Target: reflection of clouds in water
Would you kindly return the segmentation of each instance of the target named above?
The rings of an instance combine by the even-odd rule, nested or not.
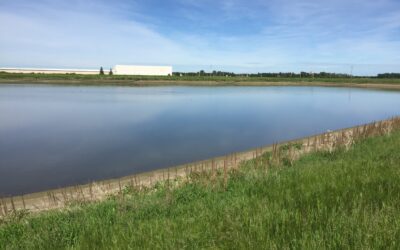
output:
[[[254,87],[234,88],[229,87],[217,88],[206,88],[202,87],[194,89],[189,87],[143,87],[139,88],[121,87],[54,87],[42,86],[38,87],[14,86],[2,86],[0,93],[0,132],[4,133],[17,130],[32,128],[40,129],[40,126],[54,127],[66,131],[99,129],[111,126],[133,126],[148,122],[165,112],[188,114],[196,112],[201,116],[210,112],[215,114],[216,119],[221,119],[227,116],[233,116],[247,112],[262,115],[272,116],[280,113],[291,112],[298,110],[306,117],[312,113],[304,110],[341,116],[362,114],[363,116],[387,111],[390,115],[390,108],[400,104],[398,93],[370,90],[334,88],[294,87],[270,87],[266,88]]]
[[[399,115],[400,113],[398,107],[400,107],[400,92],[397,92],[381,90],[345,88],[335,88],[336,91],[329,93],[325,93],[322,95],[314,95],[311,104],[313,108],[319,112],[325,112],[335,116],[350,116],[356,119],[355,116],[368,118],[373,117],[378,117],[383,119],[393,115]]]
[[[389,92],[370,90],[352,89],[349,100],[349,89],[339,88],[304,87],[142,87],[58,87],[42,86],[38,87],[0,86],[0,190],[31,190],[73,184],[97,179],[114,177],[198,160],[317,133],[332,129],[351,126],[380,118],[387,118],[400,112],[400,92]],[[24,187],[11,181],[16,178],[24,181]]]
[[[150,89],[122,88],[100,88],[100,92],[97,88],[89,88],[76,90],[68,87],[35,87],[31,88],[29,94],[25,93],[28,89],[17,86],[1,86],[0,113],[0,132],[6,132],[10,130],[23,129],[40,126],[68,126],[69,131],[74,128],[79,129],[89,129],[93,126],[99,127],[106,126],[109,124],[128,123],[132,125],[141,123],[152,119],[160,113],[181,104],[186,99],[170,93],[161,93],[158,91],[152,94]],[[11,87],[11,91],[6,90]],[[18,92],[22,89],[22,93]]]

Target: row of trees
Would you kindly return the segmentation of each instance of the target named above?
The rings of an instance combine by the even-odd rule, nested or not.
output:
[[[396,79],[400,78],[400,73],[386,73],[382,74],[378,74],[377,77],[380,78],[398,78]]]
[[[287,78],[291,77],[296,78],[302,77],[309,78],[315,77],[316,78],[344,78],[348,77],[349,78],[353,76],[347,74],[333,73],[324,72],[314,73],[302,72],[298,73],[290,72],[268,73],[251,73],[247,74],[243,73],[235,73],[231,72],[219,71],[206,72],[202,70],[198,72],[174,72],[173,75],[176,76],[216,76],[239,77],[283,77]]]

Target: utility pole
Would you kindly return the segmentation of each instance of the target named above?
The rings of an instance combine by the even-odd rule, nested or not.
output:
[[[353,78],[353,73],[354,65],[351,65],[350,70],[350,77]]]

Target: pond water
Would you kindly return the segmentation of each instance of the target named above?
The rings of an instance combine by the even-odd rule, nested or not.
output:
[[[400,92],[364,89],[323,87],[81,87],[38,85],[0,85],[0,195],[16,195],[122,176],[195,161],[314,134],[388,118],[400,114]]]

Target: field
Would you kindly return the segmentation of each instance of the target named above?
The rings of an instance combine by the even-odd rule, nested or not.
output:
[[[254,248],[278,249],[291,248],[399,249],[400,245],[400,149],[400,130],[389,135],[373,137],[356,142],[349,150],[339,148],[331,152],[317,152],[305,155],[294,161],[282,160],[279,164],[271,161],[271,153],[266,153],[256,159],[244,162],[239,167],[228,172],[221,170],[216,174],[191,174],[189,182],[170,181],[158,183],[154,188],[139,191],[129,188],[124,189],[121,194],[111,197],[105,201],[89,203],[73,203],[67,210],[30,214],[19,212],[0,222],[0,248],[19,249],[33,248],[48,249],[73,248],[144,248],[148,249],[161,248],[171,249],[182,248],[223,248],[227,249]]]
[[[338,77],[327,78],[317,77],[313,78],[309,77],[250,77],[236,76],[232,77],[220,76],[134,76],[100,75],[55,74],[32,74],[10,73],[0,72],[0,83],[30,83],[51,84],[74,85],[111,85],[132,86],[161,85],[177,85],[210,86],[233,86],[238,85],[242,86],[287,85],[332,85],[345,86],[363,84],[395,85],[400,84],[400,79],[396,79],[367,77],[348,77],[344,78]]]

